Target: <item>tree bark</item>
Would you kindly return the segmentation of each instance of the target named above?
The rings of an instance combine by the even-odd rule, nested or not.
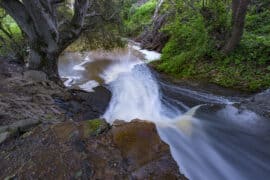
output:
[[[232,0],[232,29],[230,37],[225,44],[225,45],[222,50],[223,53],[227,55],[228,54],[232,52],[238,45],[240,42],[244,31],[245,19],[249,3],[250,3],[250,0]]]
[[[72,20],[68,23],[61,26],[58,25],[56,14],[57,4],[64,2],[64,0],[0,0],[0,6],[4,8],[9,15],[15,20],[21,29],[27,36],[30,48],[29,57],[28,61],[30,70],[31,69],[44,71],[48,76],[51,80],[59,81],[60,79],[57,66],[58,64],[58,58],[62,51],[69,45],[78,38],[83,28],[84,21],[87,11],[89,3],[89,0],[76,0],[74,6],[74,15]]]

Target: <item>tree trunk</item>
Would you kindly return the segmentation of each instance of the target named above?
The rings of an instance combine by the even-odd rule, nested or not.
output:
[[[250,3],[250,0],[233,0],[232,3],[232,28],[231,35],[227,42],[226,41],[224,48],[223,46],[222,52],[227,55],[228,54],[232,52],[237,46],[240,43],[244,30],[245,19],[249,3]]]
[[[15,20],[21,29],[26,35],[30,46],[30,50],[28,62],[29,64],[29,69],[40,70],[46,73],[51,80],[58,82],[60,82],[60,78],[58,72],[58,58],[61,52],[69,45],[78,38],[81,33],[84,23],[84,19],[86,15],[89,5],[89,0],[75,0],[74,7],[74,12],[72,20],[68,23],[64,24],[60,26],[57,21],[57,5],[64,2],[64,0],[0,0],[0,6],[5,9],[8,14]]]
[[[58,60],[60,53],[56,52],[56,51],[52,53],[47,51],[43,51],[32,48],[31,47],[29,54],[28,63],[29,61],[28,67],[29,69],[42,71],[46,73],[47,74],[49,79],[55,81],[55,82],[59,82],[60,78],[58,71]]]

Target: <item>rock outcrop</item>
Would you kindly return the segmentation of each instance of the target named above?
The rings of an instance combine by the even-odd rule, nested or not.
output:
[[[69,116],[73,118],[77,121],[82,121],[88,119],[92,119],[97,118],[104,114],[109,104],[112,95],[110,91],[106,88],[102,86],[97,86],[99,87],[94,88],[94,92],[86,92],[82,90],[77,90],[73,89],[69,90],[65,93],[55,95],[54,98],[56,102],[61,108],[65,110],[68,115]]]
[[[127,165],[127,170],[133,179],[187,179],[178,173],[178,168],[170,153],[169,146],[162,141],[158,135],[156,128],[154,124],[146,121],[135,120],[129,123],[119,122],[119,121],[114,124],[111,131],[114,143],[120,151],[123,158]]]
[[[45,129],[38,127],[32,131],[20,137],[14,142],[7,142],[4,146],[0,146],[0,150],[1,154],[0,159],[0,178],[3,179],[7,177],[23,179],[119,179],[186,179],[183,175],[179,174],[178,168],[174,160],[172,159],[168,145],[161,141],[158,135],[154,124],[142,121],[133,121],[130,123],[118,122],[111,127],[102,120],[95,119],[94,121],[70,122],[66,122],[50,126]]]
[[[269,89],[265,91],[254,95],[250,98],[241,103],[241,107],[248,109],[255,112],[260,115],[268,119],[270,118],[270,89]]]

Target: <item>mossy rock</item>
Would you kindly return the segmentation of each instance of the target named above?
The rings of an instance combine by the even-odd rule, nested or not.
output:
[[[123,156],[132,164],[135,169],[140,167],[148,163],[157,159],[163,155],[161,154],[165,154],[169,152],[169,146],[162,142],[157,132],[155,124],[150,122],[137,120],[134,120],[128,123],[123,122],[116,125],[113,125],[112,130],[113,140],[115,144],[120,150]]]
[[[92,119],[94,120],[89,120],[84,123],[84,135],[85,137],[92,136],[96,136],[100,134],[109,129],[109,124],[103,119]]]

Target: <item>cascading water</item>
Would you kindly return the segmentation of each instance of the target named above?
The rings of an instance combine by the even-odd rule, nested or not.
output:
[[[162,104],[160,100],[160,94],[157,82],[155,78],[151,73],[147,65],[137,58],[129,54],[130,55],[122,57],[119,63],[115,64],[111,66],[103,72],[101,76],[102,76],[107,84],[109,84],[110,89],[113,95],[108,109],[104,115],[105,120],[106,119],[111,123],[115,120],[124,120],[129,121],[134,119],[151,120],[156,120],[169,119],[161,113],[163,112]],[[155,58],[156,54],[151,53]]]
[[[169,144],[173,156],[180,168],[180,171],[186,175],[189,179],[199,180],[226,179],[234,180],[259,179],[267,179],[270,175],[270,123],[254,113],[247,110],[239,109],[227,98],[191,90],[168,83],[160,82],[142,60],[129,51],[119,55],[111,54],[105,57],[110,59],[111,63],[98,72],[99,75],[109,87],[112,93],[112,99],[104,117],[111,123],[115,120],[122,120],[129,121],[135,119],[149,120],[156,123],[160,136],[165,142]],[[192,108],[182,100],[184,96],[188,100],[196,102],[196,107]],[[173,93],[173,97],[169,97],[165,92]],[[85,66],[84,62],[80,62],[80,66]],[[92,63],[96,59],[90,58]],[[77,67],[77,72],[81,69]]]
[[[113,93],[112,99],[108,109],[104,116],[108,121],[112,122],[117,119],[121,120],[123,119],[129,121],[134,119],[153,120],[157,120],[162,118],[161,113],[161,104],[160,100],[158,87],[148,68],[144,65],[137,65],[129,72],[125,72],[119,75],[116,80],[110,83],[110,88]]]

